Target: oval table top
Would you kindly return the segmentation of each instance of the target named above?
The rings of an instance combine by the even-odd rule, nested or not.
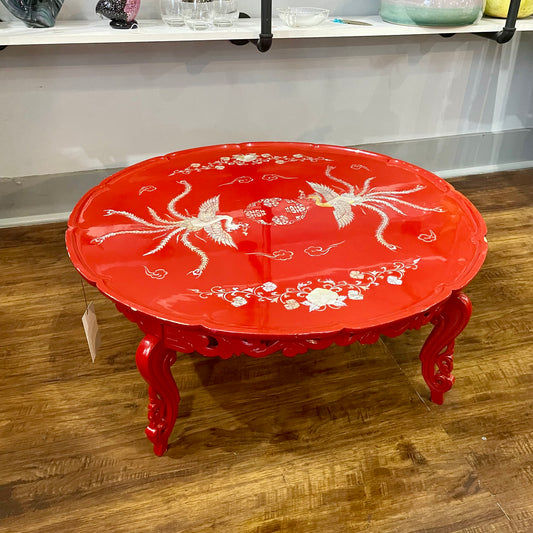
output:
[[[66,239],[69,255],[78,272],[108,297],[132,309],[177,324],[206,327],[212,331],[266,337],[309,335],[363,329],[386,324],[417,314],[445,300],[455,290],[464,288],[481,267],[487,252],[485,222],[472,204],[443,179],[411,164],[374,153],[326,145],[267,142],[213,146],[182,151],[138,163],[108,178],[81,198],[70,216]]]

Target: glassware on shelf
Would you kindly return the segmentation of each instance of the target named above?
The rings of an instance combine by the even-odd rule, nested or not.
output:
[[[315,26],[325,21],[329,14],[329,10],[315,7],[288,7],[286,8],[277,8],[278,15],[285,24],[290,27],[310,27]]]
[[[52,27],[55,25],[56,17],[63,4],[63,0],[0,0],[12,15],[21,20],[28,26],[37,28]]]
[[[212,0],[213,8],[213,25],[219,27],[228,27],[233,26],[239,17],[238,2],[237,0]]]
[[[137,28],[138,26],[135,18],[139,10],[141,0],[99,0],[96,6],[96,13],[111,20],[110,25],[116,29],[124,29]]]
[[[510,2],[510,0],[486,0],[486,4],[484,13],[486,16],[500,18],[507,18]],[[533,0],[521,0],[520,7],[518,13],[517,18],[524,18],[533,14]]]
[[[160,0],[160,5],[161,17],[164,23],[170,26],[184,26],[185,24],[183,14],[184,10],[183,8],[184,0]]]
[[[190,29],[197,30],[204,30],[210,27],[213,22],[213,2],[210,0],[190,0],[192,1],[183,2],[183,16],[185,23]]]
[[[484,6],[484,0],[381,0],[380,16],[384,21],[397,24],[408,25],[433,26],[462,26],[476,23],[482,17]]]

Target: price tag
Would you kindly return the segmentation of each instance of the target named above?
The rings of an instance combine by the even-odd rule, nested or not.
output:
[[[86,336],[92,360],[94,364],[101,340],[101,338],[98,326],[94,306],[92,302],[87,305],[85,313],[83,314],[82,321]]]

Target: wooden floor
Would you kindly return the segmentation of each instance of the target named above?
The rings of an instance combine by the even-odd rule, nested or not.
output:
[[[456,345],[456,384],[441,407],[428,402],[428,391],[420,375],[418,353],[429,327],[368,346],[334,347],[288,359],[278,354],[259,361],[245,357],[224,361],[180,354],[173,370],[182,394],[181,411],[166,456],[155,457],[144,435],[148,389],[135,368],[134,353],[142,334],[86,283],[87,297],[95,302],[104,341],[95,365],[90,360],[81,324],[84,302],[80,278],[69,262],[63,244],[64,224],[0,230],[0,531],[18,533],[40,532],[267,533],[361,532],[478,533],[533,532],[533,170],[457,179],[451,182],[476,204],[489,226],[489,254],[484,267],[467,291],[474,306],[473,318]]]

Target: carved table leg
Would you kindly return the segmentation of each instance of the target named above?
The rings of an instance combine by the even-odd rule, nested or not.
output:
[[[148,392],[149,396],[148,417],[149,423],[145,431],[148,438],[154,445],[154,453],[159,456],[164,454],[168,446],[168,440],[173,429],[177,417],[180,398],[178,390],[170,369],[172,364],[176,361],[176,352],[166,348],[162,340],[148,333],[141,342],[136,353],[136,363],[140,373],[149,386]]]
[[[455,378],[452,374],[455,339],[462,331],[468,323],[472,309],[470,301],[464,293],[455,291],[444,304],[440,312],[435,315],[431,321],[434,327],[422,348],[420,355],[422,366],[422,374],[431,392],[431,401],[439,405],[443,403],[444,395],[453,385]]]

